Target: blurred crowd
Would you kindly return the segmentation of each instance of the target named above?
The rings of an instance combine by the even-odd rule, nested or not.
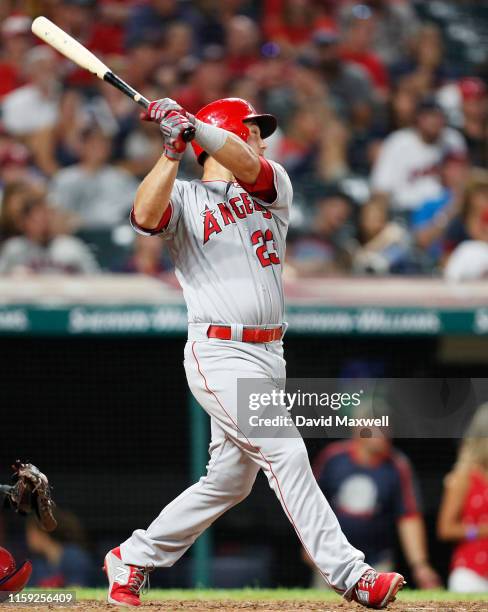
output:
[[[488,277],[488,7],[485,2],[444,0],[434,3],[406,0],[92,0],[3,0],[0,4],[0,274],[61,272],[91,274],[107,271],[133,272],[159,276],[172,268],[161,239],[132,236],[126,221],[139,180],[151,169],[163,149],[157,127],[140,121],[138,107],[117,91],[66,60],[34,38],[29,28],[33,17],[44,14],[96,53],[108,66],[148,98],[172,97],[193,113],[214,99],[235,95],[249,100],[257,109],[277,115],[280,128],[268,141],[267,155],[286,166],[296,191],[288,245],[287,273],[290,277],[359,274],[437,274],[455,280]],[[198,176],[199,170],[190,147],[181,167],[187,177]]]

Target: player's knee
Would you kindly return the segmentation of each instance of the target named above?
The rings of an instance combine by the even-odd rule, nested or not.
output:
[[[266,459],[269,465],[268,477],[272,479],[275,474],[286,472],[300,478],[310,469],[310,464],[308,454],[305,445],[301,439],[298,444],[289,447],[283,450],[284,451]]]
[[[210,478],[206,477],[201,480],[207,490],[207,492],[221,498],[225,498],[230,502],[238,503],[247,497],[251,492],[255,479],[249,478],[248,476],[239,477],[239,475],[229,475],[231,474],[216,478]]]
[[[236,502],[240,502],[247,498],[251,492],[254,484],[254,480],[250,481],[248,480],[244,482],[242,482],[240,487],[238,491],[236,491],[236,493],[235,498]]]

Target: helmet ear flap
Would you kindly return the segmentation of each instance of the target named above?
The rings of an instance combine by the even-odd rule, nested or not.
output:
[[[15,594],[23,590],[29,580],[32,573],[32,565],[30,561],[26,561],[12,573],[0,580],[0,602],[7,600],[10,594]]]

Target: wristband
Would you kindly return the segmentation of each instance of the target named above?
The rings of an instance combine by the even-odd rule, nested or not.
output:
[[[479,528],[475,525],[467,525],[465,529],[465,539],[468,541],[472,541],[476,540],[479,536]]]
[[[195,118],[195,138],[201,146],[210,156],[223,147],[227,139],[228,133],[226,130],[203,122]]]

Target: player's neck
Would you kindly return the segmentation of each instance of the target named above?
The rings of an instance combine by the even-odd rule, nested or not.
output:
[[[234,179],[232,172],[231,172],[211,157],[208,157],[205,162],[202,180],[205,181],[221,180],[224,181],[233,181]]]

